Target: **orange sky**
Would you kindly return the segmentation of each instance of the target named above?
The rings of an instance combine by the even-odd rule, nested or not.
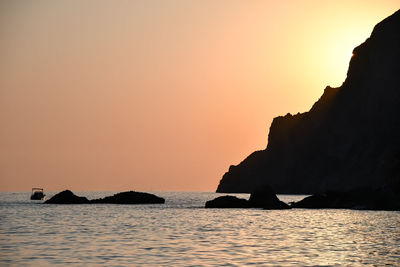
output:
[[[27,191],[37,186],[56,191],[68,188],[72,190],[214,191],[221,177],[231,164],[237,164],[253,151],[266,148],[269,124],[274,117],[288,113],[305,112],[317,100],[327,85],[340,86],[344,80],[352,49],[368,37],[376,23],[395,12],[399,8],[398,1],[168,1],[159,0],[127,1],[26,1],[2,0],[0,7],[0,191]]]

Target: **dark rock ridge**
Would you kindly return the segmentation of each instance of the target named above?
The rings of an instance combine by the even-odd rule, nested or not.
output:
[[[269,209],[287,209],[291,208],[285,203],[279,200],[272,188],[269,186],[264,186],[256,190],[251,194],[248,202],[251,207]]]
[[[65,190],[59,193],[58,193],[48,200],[47,200],[43,203],[48,204],[88,204],[90,203],[88,199],[85,197],[81,197],[77,196],[72,192],[69,190]]]
[[[165,203],[165,199],[152,194],[142,192],[128,191],[130,192],[126,192],[118,193],[112,196],[106,196],[108,197],[92,200],[89,202],[93,203],[99,203],[120,204],[161,204]]]
[[[250,206],[248,202],[248,200],[235,197],[236,196],[232,196],[226,195],[228,196],[222,196],[206,202],[205,207],[206,208],[250,208]]]
[[[73,194],[70,190],[66,190],[57,194],[48,200],[43,203],[48,204],[88,204],[97,203],[120,204],[160,204],[165,203],[165,199],[148,193],[138,192],[133,191],[118,193],[114,195],[99,199],[89,200],[85,197],[80,197]]]
[[[206,208],[253,208],[276,209],[290,209],[289,205],[279,200],[270,186],[263,186],[253,192],[250,196],[249,200],[238,198],[234,196],[222,196],[217,198],[213,200],[207,201],[205,205]]]
[[[342,192],[365,186],[373,189],[388,188],[395,194],[400,194],[400,10],[375,26],[371,35],[364,43],[354,49],[345,81],[339,88],[326,87],[322,96],[307,113],[289,114],[274,119],[270,128],[267,149],[253,153],[237,166],[231,166],[220,182],[216,192],[248,193],[265,184],[269,184],[279,193],[309,194],[325,192],[329,190]]]
[[[331,191],[324,194],[317,194],[307,197],[300,201],[291,204],[291,208],[323,209],[351,209],[374,210],[400,210],[400,195],[395,194],[391,191],[381,190],[376,190],[368,188],[358,188],[345,192],[335,192]]]

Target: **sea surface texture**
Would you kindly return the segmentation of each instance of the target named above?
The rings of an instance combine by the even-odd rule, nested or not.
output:
[[[280,210],[242,209],[204,209],[205,202],[221,195],[213,193],[163,192],[151,192],[167,199],[165,204],[145,205],[86,204],[76,205],[47,205],[29,200],[30,192],[21,193],[0,193],[0,266],[18,266],[25,265],[48,266],[60,265],[77,266],[215,266],[292,266],[395,265],[400,266],[400,212],[340,210],[310,210],[302,209]],[[111,195],[116,192],[74,192],[90,199]],[[279,195],[280,199],[287,202],[301,199],[302,196]],[[235,194],[240,197],[249,198],[248,194]],[[50,198],[56,192],[47,193]]]

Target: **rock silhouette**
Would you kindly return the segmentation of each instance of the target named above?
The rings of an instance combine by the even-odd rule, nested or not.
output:
[[[234,196],[228,196],[222,196],[206,202],[205,207],[206,208],[249,208],[250,206],[247,200],[245,199],[238,198]]]
[[[64,190],[54,196],[48,200],[43,203],[48,204],[91,204],[96,203],[119,204],[160,204],[165,203],[165,199],[149,193],[131,191],[118,193],[114,195],[99,199],[89,200],[85,197],[81,197],[77,196],[69,190]]]
[[[279,200],[274,192],[270,186],[264,185],[266,186],[261,187],[253,192],[250,196],[249,200],[238,198],[234,196],[222,196],[206,202],[205,207],[208,208],[252,208],[275,209],[290,209],[290,206],[283,202]]]
[[[290,206],[283,202],[278,199],[278,198],[270,186],[264,186],[254,191],[250,196],[249,201],[248,201],[251,207],[269,209],[288,209],[291,207]]]
[[[218,185],[217,192],[248,193],[265,184],[269,184],[279,193],[306,194],[323,193],[328,191],[347,192],[358,187],[366,187],[376,190],[388,187],[393,194],[400,194],[400,49],[400,10],[375,26],[371,35],[364,43],[354,49],[345,81],[339,88],[326,87],[322,96],[307,113],[289,114],[274,119],[270,128],[267,148],[253,153],[237,166],[231,166]]]
[[[120,204],[160,204],[165,203],[165,199],[152,194],[141,192],[130,191],[128,192],[123,192],[115,194],[112,196],[108,196],[103,198],[92,200],[91,199],[90,203],[99,203]]]
[[[85,197],[81,197],[77,196],[72,192],[69,190],[65,190],[63,191],[58,193],[48,200],[45,201],[44,204],[86,204],[90,203],[88,199]]]
[[[350,209],[373,210],[400,210],[400,196],[391,191],[381,190],[376,190],[369,188],[359,188],[346,192],[335,192],[331,191],[324,194],[318,194],[307,197],[300,201],[291,204],[291,208],[323,209]]]

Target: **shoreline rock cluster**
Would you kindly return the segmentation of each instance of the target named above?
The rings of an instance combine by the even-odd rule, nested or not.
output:
[[[307,197],[297,202],[291,203],[292,208],[321,209],[344,209],[367,210],[377,210],[400,211],[400,195],[388,189],[382,189],[378,190],[370,188],[357,188],[352,190],[344,192],[336,191],[329,191],[323,194],[315,194]]]
[[[250,197],[249,200],[238,198],[234,196],[222,196],[206,202],[205,208],[252,208],[275,209],[290,209],[289,205],[279,200],[274,192],[270,186],[264,186],[253,192]]]
[[[270,210],[279,210],[296,208],[307,209],[343,209],[400,211],[400,195],[388,188],[382,188],[378,190],[366,187],[361,187],[348,191],[329,191],[325,193],[308,196],[299,201],[288,204],[279,200],[271,186],[266,185],[259,188],[253,192],[248,200],[229,195],[221,196],[209,201],[205,202],[205,208],[260,208]],[[65,190],[58,193],[48,200],[43,204],[161,204],[165,203],[165,199],[149,193],[131,191],[123,192],[101,198],[90,200],[85,197],[78,196],[69,190]]]
[[[370,188],[358,188],[348,191],[343,192],[337,191],[329,191],[323,194],[316,194],[306,197],[300,201],[289,203],[289,205],[279,200],[270,186],[265,186],[262,188],[257,190],[252,193],[249,200],[243,199],[228,195],[219,197],[206,202],[205,208],[252,208],[275,209],[289,209],[293,208],[314,209],[342,209],[365,210],[377,210],[400,211],[400,195],[389,189],[382,189],[378,190]]]
[[[65,190],[58,193],[48,200],[45,201],[44,204],[161,204],[165,203],[165,199],[152,194],[142,192],[130,191],[118,193],[113,195],[102,198],[91,200],[89,200],[85,197],[76,196],[74,193],[69,190]]]

